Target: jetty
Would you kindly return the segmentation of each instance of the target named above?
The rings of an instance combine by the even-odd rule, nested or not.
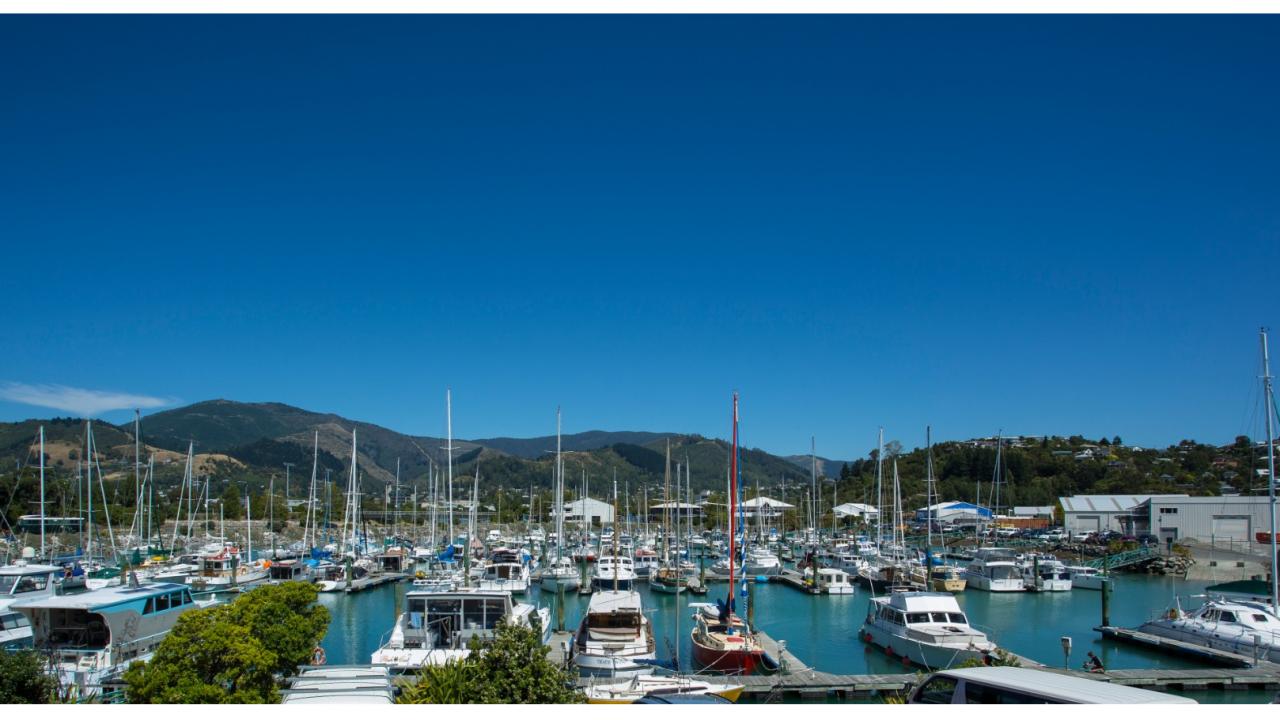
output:
[[[774,582],[778,582],[806,593],[811,594],[821,594],[822,590],[817,586],[806,582],[803,574],[793,569],[784,568],[780,574],[776,575],[770,579]]]
[[[352,580],[344,590],[348,594],[374,588],[389,583],[400,582],[411,577],[405,573],[381,573],[376,575],[371,575]]]

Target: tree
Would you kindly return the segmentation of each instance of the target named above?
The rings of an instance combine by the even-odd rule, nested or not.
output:
[[[307,583],[288,583],[258,588],[240,596],[231,604],[186,611],[161,643],[149,664],[134,663],[124,675],[129,703],[273,703],[279,701],[277,677],[295,674],[299,665],[307,662],[314,647],[323,637],[329,622],[328,610],[315,604],[317,590]]]
[[[52,677],[44,673],[40,656],[32,651],[7,652],[0,649],[0,704],[26,704],[49,703],[55,699],[56,683]]]
[[[1116,435],[1112,438],[1111,443],[1114,446],[1123,446],[1123,442],[1121,436]]]
[[[417,704],[451,703],[546,704],[582,703],[585,698],[573,685],[573,676],[550,661],[540,640],[540,630],[535,619],[533,628],[505,623],[499,625],[493,638],[488,641],[473,640],[470,654],[466,659],[437,668],[423,667],[416,684],[406,688],[400,699],[400,703]]]

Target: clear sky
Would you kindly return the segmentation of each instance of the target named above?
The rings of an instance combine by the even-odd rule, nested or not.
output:
[[[444,433],[444,388],[453,387],[455,433],[461,437],[551,434],[556,404],[564,405],[566,432],[612,428],[728,435],[730,391],[741,390],[743,442],[781,453],[807,452],[810,434],[825,457],[863,456],[880,426],[908,446],[922,444],[926,422],[941,439],[1005,433],[1119,435],[1132,444],[1230,440],[1257,419],[1258,326],[1277,323],[1276,265],[1280,260],[1280,18],[1272,17],[6,17],[0,24],[0,222],[4,261],[0,420],[68,413],[16,402],[47,385],[139,395],[177,404],[213,398],[284,402],[424,434]],[[119,421],[133,400],[97,397],[92,412]]]

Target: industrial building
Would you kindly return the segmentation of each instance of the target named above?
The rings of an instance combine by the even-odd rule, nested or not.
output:
[[[834,508],[834,512],[837,518],[843,519],[852,517],[870,521],[877,519],[879,514],[878,510],[873,506],[861,503],[853,503],[851,502],[838,505]]]
[[[1065,527],[1072,532],[1112,530],[1135,536],[1149,534],[1167,542],[1183,539],[1192,539],[1202,542],[1254,542],[1258,532],[1270,532],[1270,504],[1267,496],[1227,496],[1193,497],[1182,495],[1110,496],[1078,496],[1060,499],[1064,511]]]

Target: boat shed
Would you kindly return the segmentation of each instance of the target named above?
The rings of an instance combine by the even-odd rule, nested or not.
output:
[[[854,503],[850,502],[837,505],[834,509],[836,517],[842,519],[852,517],[859,518],[870,521],[879,517],[879,511],[873,506],[860,503]]]
[[[924,522],[929,520],[931,515],[934,521],[944,523],[959,523],[990,522],[994,516],[989,508],[982,507],[975,504],[959,501],[944,502],[918,509],[915,514],[915,521]]]
[[[700,505],[678,502],[671,502],[651,506],[649,510],[650,520],[661,521],[669,511],[673,518],[686,519],[702,519],[705,509]]]
[[[613,504],[587,497],[564,505],[565,522],[580,522],[585,521],[591,525],[596,526],[615,522]]]

